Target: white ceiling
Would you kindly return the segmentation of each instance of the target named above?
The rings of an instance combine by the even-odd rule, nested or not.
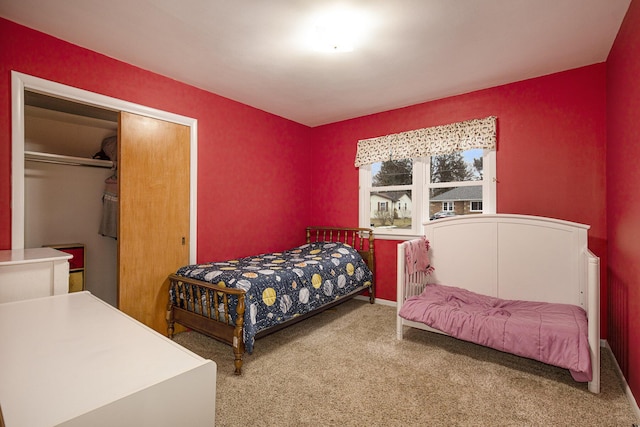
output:
[[[315,126],[517,81],[605,61],[631,0],[346,0],[342,2],[302,0],[0,0],[0,16],[117,59],[309,126]],[[317,52],[304,43],[318,12],[340,3],[363,18],[365,24],[352,52]]]

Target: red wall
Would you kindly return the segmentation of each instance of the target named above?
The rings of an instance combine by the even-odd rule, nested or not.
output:
[[[612,326],[615,332],[626,331],[623,339],[629,352],[628,379],[634,393],[640,393],[640,375],[637,370],[640,326],[638,306],[640,249],[632,243],[640,240],[640,224],[636,219],[640,210],[637,134],[640,91],[636,76],[640,74],[640,67],[635,50],[640,43],[638,0],[634,0],[607,65],[601,64],[323,126],[312,129],[67,43],[0,18],[0,249],[11,248],[11,191],[10,70],[14,70],[113,97],[198,119],[198,259],[202,260],[227,258],[290,247],[299,242],[304,225],[358,225],[358,171],[353,165],[357,140],[397,132],[493,115],[498,116],[497,187],[497,212],[541,215],[590,224],[589,246],[601,258],[603,339],[607,333],[607,268],[620,283],[628,302],[626,317],[611,317],[620,323]],[[376,241],[378,297],[395,301],[395,241]],[[607,84],[610,92],[607,111]],[[606,152],[606,137],[611,141]]]
[[[269,250],[280,250],[304,241],[304,227],[309,223],[310,183],[307,171],[309,155],[305,144],[311,133],[309,128],[202,90],[109,58],[0,18],[0,249],[11,248],[11,183],[10,70],[16,71],[109,96],[198,119],[198,256],[200,260],[234,257]]]
[[[358,221],[358,171],[353,164],[358,140],[398,132],[494,115],[498,117],[497,184],[497,212],[539,215],[590,224],[589,245],[603,263],[603,285],[606,266],[605,164],[606,113],[605,109],[606,93],[605,63],[587,67],[368,116],[326,125],[314,129],[312,173],[313,185],[312,220],[317,223],[357,225]],[[396,263],[396,241],[378,240],[376,244],[377,256],[377,297],[395,301]],[[606,308],[606,293],[603,288],[603,316]]]
[[[609,324],[610,336],[609,341],[629,385],[637,400],[640,392],[640,169],[638,160],[640,156],[640,57],[640,1],[633,0],[607,60],[607,118],[608,124],[607,141],[607,190],[609,269],[609,284],[611,299]]]

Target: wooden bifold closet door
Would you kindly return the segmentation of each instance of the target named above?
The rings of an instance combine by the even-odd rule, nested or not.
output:
[[[168,275],[189,262],[190,127],[129,113],[121,112],[119,120],[118,168],[119,194],[118,262],[118,299],[119,309],[161,333],[166,334],[165,310],[168,300]]]

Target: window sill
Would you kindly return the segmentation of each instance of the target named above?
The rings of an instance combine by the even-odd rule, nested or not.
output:
[[[390,240],[405,241],[415,239],[421,237],[421,235],[411,234],[396,234],[383,231],[385,230],[378,231],[374,229],[374,238],[377,240]]]

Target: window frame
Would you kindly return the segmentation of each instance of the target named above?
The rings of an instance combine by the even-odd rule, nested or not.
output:
[[[496,214],[496,150],[484,150],[483,151],[483,179],[478,181],[429,183],[430,157],[413,159],[413,174],[411,187],[412,201],[412,229],[397,229],[386,227],[379,227],[373,229],[377,238],[391,240],[409,240],[424,235],[424,223],[429,221],[429,189],[436,188],[471,186],[482,185],[483,198],[482,203],[483,207],[482,214]],[[370,209],[372,182],[372,164],[359,166],[359,219],[360,227],[371,228],[370,224],[371,216]],[[407,188],[407,186],[389,186],[384,188],[385,191],[393,191]]]
[[[442,203],[441,210],[446,212],[451,211],[455,211],[455,202],[453,201],[443,201]]]
[[[484,210],[482,209],[474,209],[474,203],[480,203],[484,205],[483,201],[470,201],[470,212],[481,212]]]

